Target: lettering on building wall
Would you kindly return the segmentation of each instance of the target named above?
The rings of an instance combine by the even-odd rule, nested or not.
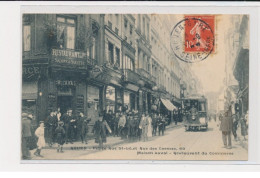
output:
[[[66,57],[73,58],[83,59],[87,57],[87,54],[82,52],[71,51],[67,50],[53,49],[52,50],[52,56],[62,57]]]
[[[56,80],[56,85],[63,86],[76,86],[77,84],[77,82],[76,81],[66,80]]]

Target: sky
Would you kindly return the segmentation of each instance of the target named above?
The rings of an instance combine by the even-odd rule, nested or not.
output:
[[[195,63],[189,64],[186,65],[191,65],[191,68],[193,72],[197,77],[200,81],[202,85],[204,93],[211,92],[216,92],[220,91],[220,89],[224,87],[225,69],[225,62],[226,58],[225,57],[225,53],[228,49],[226,45],[224,36],[227,29],[232,28],[229,20],[230,16],[228,15],[217,15],[216,17],[215,42],[216,46],[214,54],[210,54],[205,60]]]

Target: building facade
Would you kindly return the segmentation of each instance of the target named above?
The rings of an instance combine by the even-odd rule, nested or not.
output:
[[[190,92],[195,91],[195,84],[191,82],[193,75],[186,72],[191,71],[187,67],[179,62],[171,53],[169,37],[170,32],[169,21],[173,20],[171,16],[163,15],[137,14],[23,14],[23,47],[22,62],[23,66],[22,101],[22,110],[34,114],[38,121],[44,120],[52,110],[57,110],[59,107],[62,114],[66,112],[69,108],[73,110],[74,114],[82,112],[88,117],[92,119],[91,123],[94,123],[100,111],[101,112],[110,110],[113,112],[137,110],[141,113],[150,113],[154,111],[160,112],[160,99],[167,100],[177,106],[181,104],[180,98],[184,97],[183,91]]]

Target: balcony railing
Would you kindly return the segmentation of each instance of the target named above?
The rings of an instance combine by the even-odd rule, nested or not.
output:
[[[145,70],[141,68],[140,68],[136,70],[138,71],[138,73],[143,77],[147,79],[150,79],[150,74]]]
[[[146,78],[148,82],[153,82],[155,85],[156,81],[156,78],[150,74],[150,73],[145,70],[141,68],[140,68],[138,69],[137,70],[139,75],[145,78],[145,80]]]
[[[124,76],[126,77],[123,79],[127,82],[133,82],[134,83],[138,81],[139,80],[139,76],[136,72],[129,69],[123,69]]]

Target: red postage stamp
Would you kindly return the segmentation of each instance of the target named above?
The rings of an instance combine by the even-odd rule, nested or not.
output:
[[[186,17],[185,15],[185,19],[189,19],[185,21],[185,47],[184,51],[187,52],[214,52],[214,43],[215,42],[211,40],[214,40],[215,28],[215,16],[213,15],[190,15],[192,16],[187,15]]]

